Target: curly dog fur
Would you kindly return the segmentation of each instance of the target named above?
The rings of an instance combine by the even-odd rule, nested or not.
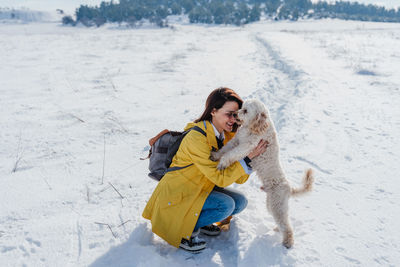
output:
[[[218,151],[211,154],[211,159],[215,161],[219,160],[218,169],[222,170],[229,166],[233,163],[245,157],[257,146],[261,139],[268,141],[268,146],[265,152],[252,160],[251,165],[256,172],[262,183],[262,188],[267,194],[267,208],[272,215],[278,226],[277,229],[283,234],[283,245],[288,248],[292,247],[293,243],[293,231],[288,218],[288,201],[290,197],[302,194],[311,191],[314,179],[312,169],[308,169],[305,174],[303,180],[303,184],[301,188],[292,188],[287,180],[279,159],[279,146],[276,131],[267,109],[263,103],[257,100],[249,100],[244,103],[242,108],[238,114],[238,121],[241,125],[234,138]]]

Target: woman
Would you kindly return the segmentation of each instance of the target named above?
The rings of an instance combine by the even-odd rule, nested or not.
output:
[[[228,88],[218,88],[212,92],[207,99],[205,109],[200,118],[186,126],[185,131],[197,125],[204,131],[205,135],[197,131],[190,131],[184,138],[174,158],[170,167],[191,166],[166,173],[155,189],[143,212],[143,217],[150,220],[152,224],[152,231],[172,245],[191,251],[198,251],[206,248],[206,242],[197,237],[199,232],[216,237],[220,232],[220,228],[213,224],[242,211],[247,206],[247,200],[244,195],[234,190],[224,188],[235,182],[240,184],[246,182],[251,172],[249,164],[252,159],[265,151],[267,143],[263,141],[244,159],[237,162],[220,172],[217,168],[218,162],[214,162],[209,159],[211,151],[218,149],[225,143],[232,139],[237,129],[236,119],[237,111],[241,108],[243,101],[234,91]]]

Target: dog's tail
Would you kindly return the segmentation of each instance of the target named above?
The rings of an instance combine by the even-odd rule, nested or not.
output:
[[[291,196],[297,196],[303,194],[312,190],[312,188],[314,180],[313,172],[311,168],[307,170],[303,178],[303,184],[301,188],[291,188]]]

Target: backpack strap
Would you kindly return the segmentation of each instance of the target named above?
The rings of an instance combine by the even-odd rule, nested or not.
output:
[[[201,133],[202,134],[206,137],[207,137],[207,135],[205,131],[199,127],[198,126],[195,126],[189,130],[194,130]]]
[[[190,164],[185,166],[179,167],[178,166],[172,167],[167,169],[165,173],[177,170],[183,169],[193,165],[193,163]]]
[[[172,167],[167,169],[165,173],[172,171],[179,170],[186,168],[193,165],[193,163],[190,164],[185,166],[179,167],[178,166]],[[197,126],[195,126],[191,128],[188,131],[188,132],[192,130],[194,130],[201,133],[202,134],[206,137],[207,137],[207,135],[205,131],[199,127]],[[206,124],[204,120],[204,124],[206,128]]]

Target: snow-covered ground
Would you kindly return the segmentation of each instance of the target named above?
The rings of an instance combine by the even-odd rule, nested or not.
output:
[[[312,266],[400,266],[399,195],[400,71],[400,29],[397,24],[352,22],[327,20],[295,22],[262,22],[242,27],[222,27],[191,25],[175,25],[173,29],[119,29],[111,25],[100,28],[73,28],[51,23],[14,25],[0,24],[0,197],[0,266]],[[231,230],[215,238],[206,238],[209,247],[200,254],[190,254],[172,247],[151,232],[149,223],[141,217],[142,210],[156,185],[147,175],[147,162],[138,159],[147,155],[147,140],[164,128],[180,130],[190,121],[199,116],[209,91],[220,86],[227,86],[236,90],[244,99],[259,98],[269,107],[279,134],[282,163],[292,184],[299,184],[305,168],[312,167],[315,171],[316,181],[313,193],[290,201],[290,216],[295,232],[295,246],[289,250],[282,247],[280,234],[273,231],[274,224],[265,207],[265,194],[259,190],[260,183],[254,173],[246,184],[232,186],[245,193],[249,200],[248,208],[233,219]]]

